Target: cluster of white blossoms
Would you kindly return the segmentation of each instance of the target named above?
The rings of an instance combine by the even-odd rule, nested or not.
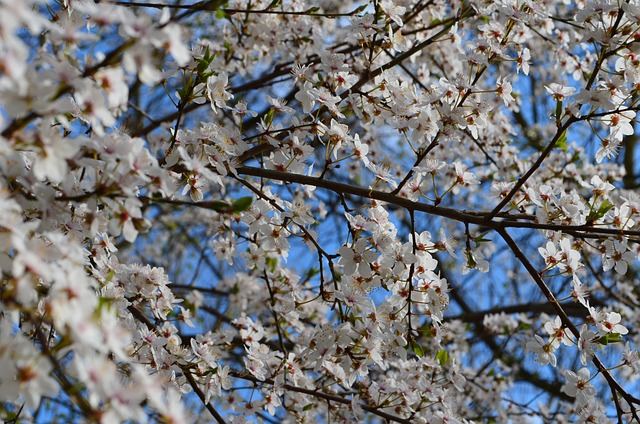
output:
[[[318,0],[227,0],[140,2],[105,0],[0,0],[0,418],[6,422],[81,421],[106,423],[383,422],[414,423],[639,421],[640,321],[640,201],[635,128],[640,88],[640,5],[639,1],[463,0]]]

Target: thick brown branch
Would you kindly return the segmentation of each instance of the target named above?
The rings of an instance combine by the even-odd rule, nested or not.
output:
[[[540,313],[555,314],[555,309],[548,303],[531,303],[527,304],[522,304],[502,306],[480,311],[466,311],[454,316],[445,317],[445,321],[458,320],[468,323],[481,323],[486,315],[490,315],[503,313],[507,314],[530,313]],[[568,316],[583,318],[587,318],[589,315],[587,309],[578,304],[572,302],[561,304]]]
[[[363,198],[373,199],[393,204],[411,211],[418,211],[455,220],[464,223],[479,225],[497,230],[507,228],[524,228],[560,231],[570,234],[576,237],[600,236],[604,237],[615,236],[640,237],[640,231],[621,230],[587,225],[542,224],[532,221],[529,216],[518,215],[525,221],[517,221],[513,219],[516,215],[498,214],[498,218],[505,218],[499,221],[492,220],[494,212],[458,210],[451,208],[436,206],[410,200],[392,193],[369,189],[353,185],[309,176],[259,168],[242,166],[236,169],[238,174],[254,176],[274,180],[307,185],[323,188],[341,194],[347,194]]]

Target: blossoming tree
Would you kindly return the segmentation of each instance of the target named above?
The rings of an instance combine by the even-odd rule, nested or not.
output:
[[[640,277],[636,260],[640,251],[640,210],[635,125],[640,89],[640,5],[639,1],[463,0],[317,0],[116,1],[112,0],[0,0],[0,416],[7,422],[387,422],[406,423],[514,422],[639,422]]]

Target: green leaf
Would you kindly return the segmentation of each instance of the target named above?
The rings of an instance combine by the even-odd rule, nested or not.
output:
[[[249,196],[245,196],[247,197],[242,197],[234,201],[232,207],[233,212],[237,213],[240,212],[247,210],[251,205],[253,201],[253,197]]]
[[[103,309],[110,310],[112,306],[114,303],[114,299],[109,297],[99,296],[98,299],[98,305],[95,311],[96,314],[101,310]]]
[[[614,204],[612,204],[609,200],[605,199],[598,209],[598,213],[600,217],[604,216],[607,212],[614,208]]]
[[[206,57],[202,57],[198,62],[197,67],[197,71],[198,75],[203,75],[206,71],[208,69],[209,63],[206,59]]]
[[[614,206],[612,203],[605,199],[602,203],[597,210],[592,210],[587,218],[587,222],[592,223],[605,216],[607,212],[614,208]]]
[[[223,8],[227,6],[228,2],[227,0],[219,0],[217,1],[210,1],[206,2],[202,1],[195,4],[200,7],[204,7],[204,10],[213,11],[216,18],[223,18],[227,16],[223,9]]]
[[[233,45],[227,41],[224,42],[225,52],[225,58],[230,59],[232,58],[235,50]]]
[[[555,147],[560,148],[560,149],[566,151],[567,147],[566,143],[567,141],[566,128],[558,138],[555,144]]]
[[[410,344],[410,346],[412,350],[418,357],[422,357],[424,356],[424,352],[420,344],[419,345],[416,341],[412,340]]]
[[[563,104],[561,100],[557,100],[556,105],[555,117],[557,122],[559,122],[562,116]]]
[[[217,201],[214,201],[206,202],[208,207],[220,213],[229,213],[232,209],[232,205],[225,201],[215,200]]]
[[[607,345],[610,343],[620,343],[624,341],[620,333],[608,333],[600,338],[598,342],[602,345]]]
[[[368,4],[363,4],[365,5],[360,6],[351,12],[349,13],[352,14],[357,14],[363,12],[368,6]]]
[[[267,257],[265,261],[265,263],[271,272],[272,272],[275,270],[277,263],[278,262],[276,258],[271,257]]]
[[[185,80],[185,82],[184,86],[177,90],[179,96],[181,100],[181,101],[185,101],[191,94],[193,85],[192,84],[192,80],[189,78]]]
[[[206,46],[205,53],[204,51],[203,57],[198,60],[197,69],[198,75],[203,79],[205,79],[212,74],[210,73],[205,74],[216,55],[216,52],[211,53],[209,47],[210,46]]]
[[[217,55],[217,51],[211,52],[208,46],[206,48],[204,57],[207,63],[209,64],[214,60]]]
[[[441,366],[445,365],[449,360],[450,358],[448,351],[447,351],[443,349],[437,352],[436,357],[436,358]]]
[[[477,263],[471,251],[467,249],[466,254],[468,262],[468,265],[470,269],[475,269],[477,265]]]
[[[275,116],[275,109],[271,108],[267,113],[264,118],[265,127],[268,128],[270,127],[272,123]]]
[[[112,269],[108,272],[105,282],[108,283],[112,280],[115,275],[115,271],[116,270]]]
[[[483,231],[481,234],[473,238],[474,242],[480,244],[478,243],[489,242],[493,240],[485,238],[489,231]]]

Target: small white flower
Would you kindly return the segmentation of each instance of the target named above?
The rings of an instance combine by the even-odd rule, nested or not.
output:
[[[557,348],[553,346],[553,343],[545,343],[543,339],[536,334],[535,336],[534,334],[535,340],[528,341],[526,345],[526,349],[536,354],[536,360],[540,365],[544,365],[551,364],[554,368],[557,364],[557,359],[553,352]]]
[[[226,102],[234,97],[230,93],[226,91],[226,87],[228,84],[228,77],[225,72],[221,72],[217,75],[214,75],[208,78],[207,83],[207,97],[211,103],[212,110],[217,114],[217,108],[227,108]]]
[[[552,338],[550,343],[557,349],[560,343],[569,346],[573,344],[571,340],[567,335],[563,326],[561,318],[558,316],[553,322],[549,322],[545,323],[544,328],[550,336]]]
[[[594,332],[590,330],[586,324],[581,327],[580,332],[578,343],[578,347],[580,351],[580,356],[582,364],[586,365],[587,361],[593,357],[596,346],[597,348],[598,339],[598,335]]]
[[[402,6],[398,6],[393,0],[383,0],[379,2],[381,8],[385,13],[389,19],[395,22],[398,26],[403,27],[402,15],[406,12],[406,8]]]
[[[624,335],[628,333],[628,329],[621,324],[621,316],[618,312],[601,313],[597,313],[598,319],[596,323],[601,334],[614,333]]]
[[[594,386],[589,383],[590,377],[590,372],[586,367],[579,370],[577,374],[572,371],[568,370],[565,371],[565,377],[567,378],[567,382],[562,386],[561,390],[570,396],[577,398],[575,403],[579,406],[585,405],[592,401],[597,392]]]
[[[558,101],[562,101],[566,97],[574,94],[576,90],[574,87],[570,87],[562,85],[556,83],[552,83],[545,87],[546,91],[551,94],[554,100]]]
[[[364,277],[367,278],[371,276],[371,270],[369,264],[373,263],[377,256],[375,252],[366,249],[368,242],[366,238],[359,238],[353,246],[353,248],[346,246],[341,247],[338,252],[341,256],[340,262],[343,266],[345,275],[352,275],[357,272]]]
[[[461,185],[465,185],[480,184],[475,175],[468,171],[468,167],[462,163],[458,161],[454,162],[455,178],[456,183]]]

